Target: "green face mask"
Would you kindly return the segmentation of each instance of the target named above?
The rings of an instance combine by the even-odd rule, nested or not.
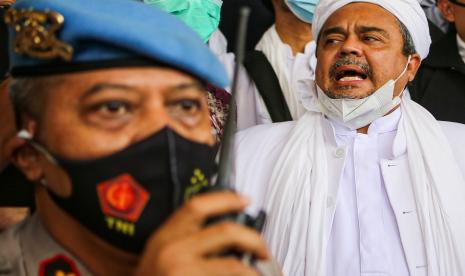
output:
[[[151,5],[156,6],[161,9],[176,16],[187,24],[199,34],[206,43],[214,31],[218,28],[220,17],[222,2],[222,0],[144,0],[145,3]]]

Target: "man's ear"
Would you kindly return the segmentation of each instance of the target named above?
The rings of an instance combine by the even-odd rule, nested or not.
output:
[[[454,7],[448,0],[438,0],[437,6],[441,12],[442,16],[449,22],[455,22]]]
[[[21,170],[28,180],[32,182],[36,182],[40,180],[43,176],[43,170],[39,162],[40,153],[36,149],[29,145],[25,139],[17,136],[13,136],[5,144],[4,152],[6,156],[11,156],[12,163],[19,169]],[[33,137],[36,129],[36,123],[30,119],[25,125],[25,128]]]
[[[15,166],[24,174],[29,181],[34,182],[38,182],[43,176],[43,171],[41,166],[39,162],[39,153],[34,148],[27,144],[24,145],[17,149],[13,155],[12,161]],[[19,137],[14,139],[20,139]]]
[[[415,77],[416,73],[417,73],[422,61],[420,56],[419,55],[415,53],[416,54],[411,55],[410,63],[408,64],[406,73],[408,77],[409,82],[413,81],[413,80]]]

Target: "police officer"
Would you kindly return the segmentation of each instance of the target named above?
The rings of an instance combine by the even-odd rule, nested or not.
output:
[[[221,87],[229,84],[223,68],[197,35],[173,17],[136,1],[122,0],[19,0],[5,15],[10,28],[12,73],[13,79],[10,88],[14,106],[19,115],[21,129],[8,145],[14,154],[13,161],[31,182],[37,183],[35,193],[37,212],[24,222],[0,236],[0,275],[257,275],[257,270],[231,257],[222,257],[224,252],[233,249],[249,253],[263,260],[269,259],[267,250],[258,233],[246,227],[230,222],[205,225],[208,218],[241,211],[248,205],[248,200],[231,192],[196,195],[198,191],[210,185],[209,180],[214,173],[213,160],[216,152],[208,112],[204,85],[207,81]]]

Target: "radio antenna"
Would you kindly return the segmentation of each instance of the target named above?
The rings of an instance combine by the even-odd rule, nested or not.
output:
[[[236,98],[238,86],[238,79],[240,66],[243,64],[245,56],[245,47],[247,35],[247,29],[250,13],[251,11],[249,7],[245,6],[240,8],[239,15],[239,19],[235,52],[236,61],[235,63],[233,79],[231,93],[231,97],[227,119],[225,126],[220,153],[219,167],[218,176],[213,190],[230,190],[230,184],[232,173],[234,167],[235,153],[234,155],[235,139],[235,133],[237,129],[237,113]]]

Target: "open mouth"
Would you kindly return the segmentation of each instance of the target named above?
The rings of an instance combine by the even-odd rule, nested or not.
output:
[[[357,67],[351,66],[350,67],[346,66],[341,66],[341,67],[337,69],[335,76],[336,81],[342,82],[357,81],[362,81],[368,78],[368,75],[361,69]]]

